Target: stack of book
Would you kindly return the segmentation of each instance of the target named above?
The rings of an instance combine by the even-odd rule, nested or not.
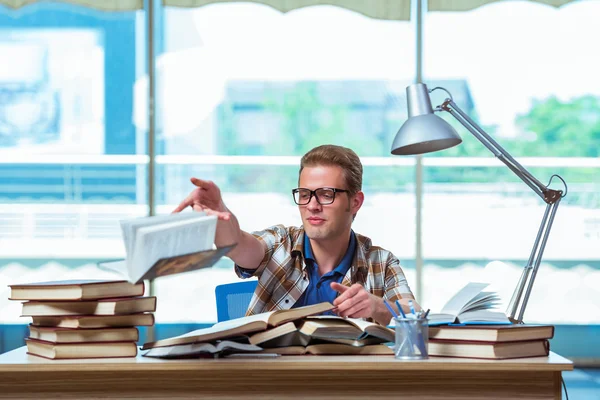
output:
[[[522,358],[526,357],[547,356],[549,352],[549,339],[553,337],[555,327],[551,326],[512,324],[505,313],[495,310],[502,303],[498,293],[491,291],[485,291],[489,284],[478,282],[470,282],[461,289],[445,304],[440,313],[432,313],[428,315],[429,331],[428,353],[432,356],[459,357],[491,359]]]
[[[515,324],[513,325],[487,325],[441,326],[429,328],[429,355],[434,356],[475,358],[490,359],[502,359],[547,356],[549,352],[549,340],[554,336],[554,325],[533,325]]]
[[[29,336],[25,339],[28,353],[51,359],[105,358],[110,357],[134,357],[138,354],[136,343],[139,339],[139,332],[136,326],[150,326],[154,324],[154,312],[156,308],[156,297],[144,297],[144,283],[132,284],[127,281],[101,280],[69,280],[11,285],[11,300],[24,301],[22,305],[22,316],[31,317],[33,322],[29,325]]]
[[[358,319],[351,319],[332,316],[315,316],[333,308],[332,304],[326,302],[287,310],[274,311],[217,323],[213,327],[197,330],[184,335],[143,344],[144,357],[174,358],[208,356],[226,356],[232,353],[247,353],[292,355],[311,354],[315,355],[330,354],[347,354],[351,355],[384,354],[393,355],[393,349],[384,343],[394,342],[395,333],[392,329]]]

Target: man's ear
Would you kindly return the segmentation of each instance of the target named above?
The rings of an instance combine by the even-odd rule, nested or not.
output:
[[[351,203],[351,210],[352,214],[356,214],[360,209],[361,208],[364,201],[364,194],[362,191],[358,191],[352,198]]]

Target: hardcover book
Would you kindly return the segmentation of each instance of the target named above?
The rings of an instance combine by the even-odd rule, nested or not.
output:
[[[135,357],[137,354],[137,347],[135,342],[88,343],[55,343],[28,338],[26,338],[27,353],[38,356],[50,359],[76,359],[99,358],[128,357]]]
[[[90,301],[32,301],[24,302],[22,306],[22,316],[55,316],[78,315],[110,315],[131,314],[156,311],[156,296],[149,297],[137,297],[127,298],[105,299]]]
[[[144,280],[211,267],[222,257],[234,248],[235,244],[218,248],[213,248],[217,221],[217,217],[198,212],[192,212],[137,218],[121,221],[121,225],[126,255],[125,259],[99,262],[97,266],[117,273],[129,282],[138,283]]]
[[[91,300],[107,298],[143,296],[144,292],[144,283],[133,284],[123,280],[64,280],[62,281],[54,281],[34,283],[28,283],[9,285],[11,289],[10,300]]]
[[[220,322],[209,328],[200,329],[180,336],[143,344],[143,349],[192,343],[209,342],[215,341],[265,330],[270,327],[275,327],[307,316],[321,313],[333,309],[333,304],[326,302],[318,304],[285,310],[279,310]]]
[[[550,325],[536,325],[515,324],[511,325],[483,325],[477,326],[473,325],[459,326],[442,326],[429,328],[429,339],[454,340],[476,341],[495,342],[503,342],[522,341],[542,339],[551,339],[554,334],[554,326]]]

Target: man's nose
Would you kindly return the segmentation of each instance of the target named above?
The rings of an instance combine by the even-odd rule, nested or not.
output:
[[[322,206],[321,205],[317,200],[316,194],[314,194],[311,198],[308,204],[307,203],[307,208],[310,210],[320,210]]]

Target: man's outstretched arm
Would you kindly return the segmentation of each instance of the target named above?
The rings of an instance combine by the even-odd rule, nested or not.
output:
[[[174,213],[180,212],[189,207],[198,212],[204,212],[208,214],[217,216],[218,220],[215,237],[215,243],[217,247],[228,245],[234,243],[238,244],[227,256],[233,260],[236,264],[246,269],[257,269],[266,253],[262,243],[252,235],[242,230],[235,215],[227,208],[222,198],[220,189],[214,182],[202,180],[197,178],[191,178],[191,182],[197,187],[175,208]]]

